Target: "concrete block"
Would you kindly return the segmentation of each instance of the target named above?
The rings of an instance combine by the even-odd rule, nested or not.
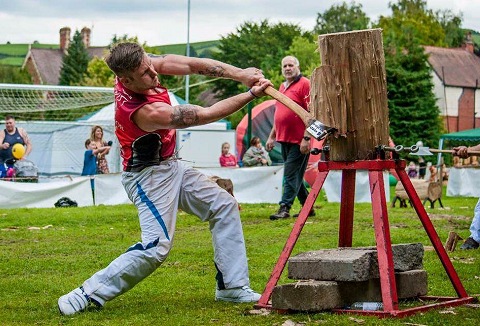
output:
[[[344,305],[349,305],[354,302],[381,302],[382,300],[380,281],[379,277],[368,281],[358,282],[337,282],[338,284],[341,298]],[[427,274],[425,270],[413,270],[410,271],[395,273],[395,279],[398,299],[408,299],[426,295],[428,290]]]
[[[272,293],[272,308],[275,309],[290,310],[312,312],[327,310],[342,306],[342,302],[339,289],[337,282],[325,281],[300,281],[278,286],[275,287]]]
[[[350,248],[339,248],[337,249],[312,251],[301,253],[293,257],[289,258],[288,265],[288,277],[292,279],[303,280],[310,279],[324,281],[365,281],[371,278],[371,258],[375,251],[366,249],[362,250],[353,250]]]
[[[379,272],[376,247],[347,247],[341,248],[305,252],[289,258],[288,265],[288,277],[292,279],[303,280],[307,279],[331,281],[347,281],[356,282],[365,281],[375,278],[379,278]],[[422,269],[424,250],[422,244],[404,244],[392,245],[392,249],[395,272],[399,272]]]
[[[372,279],[367,281],[357,282],[344,282],[305,280],[278,286],[275,287],[272,293],[272,308],[276,309],[300,311],[315,312],[337,308],[342,308],[358,301],[363,302],[367,301],[382,302],[380,279]],[[427,274],[425,270],[415,270],[395,274],[398,298],[401,299],[413,298],[427,294]]]
[[[394,264],[394,268],[395,272],[402,272],[406,271],[423,269],[423,265],[424,249],[422,243],[413,243],[411,244],[398,244],[392,245],[392,251]],[[364,249],[369,250],[374,250],[372,258],[372,271],[375,272],[372,276],[379,277],[378,272],[378,261],[376,247],[367,247],[363,248],[360,247],[356,248],[351,248],[360,250]]]

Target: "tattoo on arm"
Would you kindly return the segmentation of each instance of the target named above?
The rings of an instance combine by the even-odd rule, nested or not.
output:
[[[148,57],[159,58],[164,58],[169,55],[167,54],[163,54],[161,55],[157,54],[153,54],[149,53],[148,55],[147,53]]]
[[[174,107],[173,112],[171,116],[172,120],[172,124],[179,128],[183,128],[193,126],[198,124],[199,120],[197,113],[197,107],[189,104],[179,105]]]
[[[224,77],[225,71],[225,70],[223,67],[219,66],[211,66],[206,69],[207,70],[202,70],[198,72],[200,75],[204,75],[214,77]]]

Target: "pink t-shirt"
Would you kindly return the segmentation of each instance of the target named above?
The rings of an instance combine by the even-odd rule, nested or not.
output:
[[[276,134],[276,141],[289,143],[300,144],[302,140],[306,127],[301,118],[297,116],[294,112],[284,105],[277,101],[274,119]],[[300,74],[295,81],[290,84],[288,88],[285,88],[285,83],[281,84],[279,91],[297,103],[303,108],[308,111],[308,104],[310,100],[310,80]]]
[[[222,154],[219,159],[220,165],[220,166],[225,167],[236,167],[237,165],[237,160],[235,156],[231,154],[224,155]]]

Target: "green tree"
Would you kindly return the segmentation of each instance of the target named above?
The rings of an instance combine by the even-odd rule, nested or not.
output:
[[[112,71],[108,67],[104,60],[95,56],[88,64],[87,73],[83,83],[84,86],[105,87],[113,87],[114,83],[114,75]]]
[[[461,27],[463,18],[462,14],[456,15],[450,10],[439,10],[435,12],[427,7],[426,0],[400,0],[396,3],[390,3],[389,6],[392,10],[393,14],[386,17],[382,16],[379,18],[378,27],[384,28],[384,32],[388,31],[390,37],[396,38],[398,43],[406,39],[417,38],[420,45],[428,45],[446,47],[459,47],[464,42],[465,32]]]
[[[0,83],[23,84],[30,84],[32,83],[31,78],[27,71],[20,68],[8,65],[0,65]]]
[[[385,54],[386,65],[387,85],[390,128],[390,134],[395,144],[412,145],[421,140],[426,144],[437,144],[442,131],[442,125],[441,120],[433,91],[433,83],[431,77],[431,68],[427,62],[427,57],[422,47],[418,43],[412,42],[402,46],[398,46],[392,51]]]
[[[345,1],[340,5],[332,5],[329,9],[322,13],[318,13],[317,16],[316,26],[314,28],[314,33],[323,34],[339,32],[344,32],[356,30],[360,30],[368,28],[370,24],[370,19],[362,10],[362,5],[351,1],[350,7]]]
[[[219,52],[215,53],[214,58],[241,68],[256,67],[262,69],[266,77],[275,81],[281,73],[280,67],[281,59],[286,55],[293,41],[296,37],[303,36],[311,39],[311,33],[305,32],[296,24],[287,24],[283,23],[271,24],[266,19],[259,23],[247,22],[238,27],[235,33],[231,33],[226,36],[221,38],[219,46]],[[245,86],[236,82],[228,80],[217,80],[213,91],[217,94],[219,98],[226,98],[247,90]],[[228,118],[232,124],[234,128],[246,113],[246,107]]]
[[[247,22],[240,26],[235,33],[231,33],[226,36],[221,38],[219,46],[220,52],[215,54],[215,59],[237,66],[241,68],[254,67],[260,68],[265,72],[278,70],[281,60],[286,54],[295,37],[299,36],[310,35],[303,32],[298,25],[281,23],[275,24],[270,24],[267,19],[259,23]],[[236,82],[222,81],[216,89],[221,92],[223,97],[228,97],[238,93],[240,88],[244,90],[244,86],[240,85]],[[266,77],[271,77],[267,73]]]
[[[450,10],[446,10],[440,11],[439,9],[435,14],[437,20],[442,27],[445,33],[445,42],[448,47],[460,47],[464,41],[465,36],[465,32],[461,28],[463,17],[462,15],[456,15]]]
[[[73,38],[73,39],[68,48],[67,53],[63,59],[62,67],[60,73],[60,77],[59,84],[68,86],[77,85],[82,85],[84,79],[87,72],[88,64],[90,58],[88,53],[83,42],[81,34],[77,29]]]
[[[390,134],[395,143],[405,145],[415,144],[418,140],[422,140],[425,144],[436,144],[443,130],[440,114],[434,93],[430,66],[423,48],[424,45],[445,46],[446,42],[445,32],[435,13],[426,7],[426,1],[420,0],[400,0],[396,3],[389,3],[393,15],[389,17],[380,17],[379,26],[383,28],[383,33],[386,65],[388,98],[390,125]]]
[[[110,43],[108,47],[110,48],[111,47],[117,43],[124,42],[128,42],[139,43],[138,38],[137,36],[131,37],[127,35],[129,34],[125,34],[121,36],[114,34]]]
[[[314,41],[313,37],[308,37],[298,36],[293,39],[292,43],[287,52],[288,55],[293,55],[298,59],[300,63],[300,67],[303,75],[309,78],[311,75],[314,69],[318,67],[321,63],[320,56],[319,56],[317,43]],[[281,64],[279,61],[278,66],[278,70],[283,82],[283,76],[281,76]]]
[[[384,37],[384,42],[392,44],[404,44],[414,42],[422,45],[443,46],[447,46],[445,32],[433,11],[426,8],[426,0],[400,0],[396,3],[388,3],[392,11],[392,16],[380,16],[378,26],[383,29]]]

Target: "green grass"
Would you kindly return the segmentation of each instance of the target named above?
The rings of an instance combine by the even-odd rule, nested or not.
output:
[[[200,57],[209,52],[213,52],[218,50],[218,46],[219,42],[217,39],[213,41],[208,41],[191,43],[191,47],[195,50],[197,55]],[[186,55],[186,44],[182,43],[183,44],[174,44],[168,45],[156,46],[162,53],[171,54]]]
[[[379,319],[369,316],[336,315],[329,312],[313,313],[280,314],[273,311],[264,316],[250,314],[253,304],[232,304],[214,301],[215,271],[212,261],[211,237],[206,224],[183,212],[179,214],[174,246],[168,259],[160,268],[130,291],[109,302],[99,311],[83,313],[71,317],[59,316],[56,305],[58,297],[78,286],[85,280],[139,240],[140,233],[135,208],[131,205],[75,208],[27,209],[0,209],[0,325],[217,325],[282,325],[287,319],[307,325],[354,325],[352,318],[364,321],[363,325],[403,325],[407,323],[429,325],[478,325],[479,309],[462,306],[450,309],[439,309],[399,319]],[[293,225],[293,219],[272,222],[267,218],[278,206],[271,204],[243,204],[241,213],[249,260],[251,286],[258,291],[263,290]],[[388,208],[392,243],[404,243],[421,242],[426,248],[424,263],[428,276],[428,295],[455,296],[455,292],[445,273],[417,216],[412,208],[400,208]],[[293,255],[305,251],[337,247],[340,204],[326,202],[323,192],[316,201],[317,216],[308,220],[293,251]],[[453,198],[444,196],[442,200],[446,209],[426,209],[443,243],[450,231],[455,231],[465,238],[467,234],[476,198]],[[480,291],[479,250],[464,251],[458,250],[449,254],[468,295],[479,296]],[[355,204],[355,212],[353,246],[374,245],[371,204]],[[279,284],[287,282],[286,275],[282,275]],[[299,208],[298,203],[293,209],[295,213]]]
[[[4,65],[17,66],[19,67],[23,65],[26,56],[29,48],[29,44],[0,44],[0,65]],[[50,44],[42,44],[36,43],[31,45],[33,48],[58,49],[60,45]]]
[[[24,56],[27,54],[28,50],[29,44],[3,44],[1,45],[0,46],[0,54],[3,54],[13,56]]]
[[[21,67],[23,64],[25,60],[25,57],[21,56],[12,57],[14,56],[2,57],[0,54],[0,65],[12,66]]]

